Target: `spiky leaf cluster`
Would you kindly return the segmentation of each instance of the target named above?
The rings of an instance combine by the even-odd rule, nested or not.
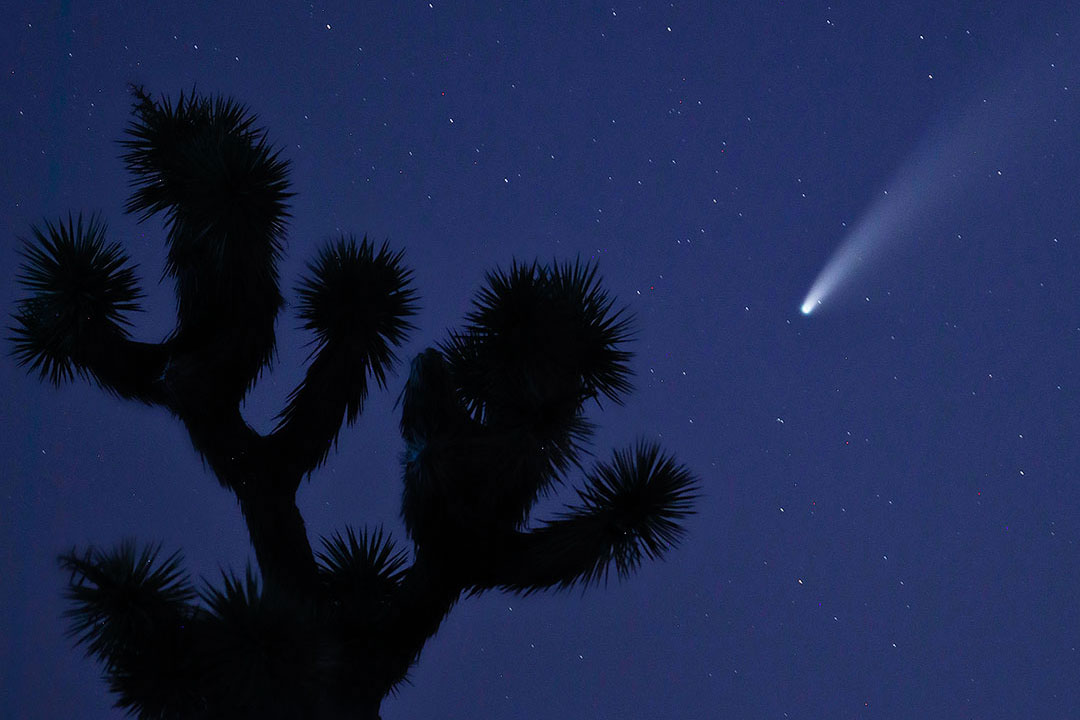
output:
[[[241,398],[273,356],[275,318],[283,302],[278,286],[277,261],[282,251],[288,211],[288,162],[269,146],[264,130],[254,127],[255,117],[231,99],[182,94],[174,105],[166,99],[156,102],[140,88],[135,87],[134,121],[128,126],[123,158],[133,175],[133,194],[125,208],[144,220],[157,213],[164,213],[169,248],[165,272],[176,279],[178,322],[176,332],[182,349],[195,348],[204,354],[209,345],[218,345],[231,360],[201,358],[217,367],[230,402]]]
[[[541,412],[553,423],[563,422],[566,410],[579,407],[584,400],[604,396],[617,403],[631,387],[628,362],[632,354],[620,347],[632,337],[631,320],[624,309],[614,309],[614,301],[599,284],[596,265],[578,262],[546,266],[514,263],[508,273],[498,270],[486,274],[486,287],[481,289],[466,319],[466,327],[444,346],[472,413],[487,420],[505,416],[520,422]]]
[[[547,265],[514,263],[508,272],[490,271],[466,319],[465,327],[440,346],[456,384],[462,406],[486,431],[481,443],[497,454],[489,464],[486,486],[475,491],[488,497],[499,516],[519,525],[525,521],[532,505],[559,475],[575,464],[594,427],[584,418],[584,402],[602,397],[618,402],[630,388],[629,352],[622,347],[632,338],[632,320],[624,308],[619,310],[600,284],[595,264],[577,262]]]
[[[697,480],[688,469],[663,452],[655,444],[641,442],[631,450],[615,451],[611,462],[598,464],[588,476],[585,488],[578,490],[579,504],[561,513],[558,518],[537,531],[553,557],[563,555],[571,568],[575,557],[585,561],[572,575],[565,576],[558,582],[563,588],[580,583],[587,585],[606,580],[612,566],[620,578],[626,577],[637,568],[644,559],[658,559],[675,546],[685,531],[681,521],[693,512],[693,504],[698,495]]]
[[[395,544],[389,535],[381,527],[374,531],[363,530],[358,534],[351,528],[347,528],[344,537],[339,531],[329,538],[323,538],[323,552],[317,553],[321,566],[322,581],[329,597],[350,607],[350,611],[359,611],[361,607],[373,610],[380,604],[385,602],[400,582],[407,558],[404,551],[395,551]]]
[[[313,355],[320,355],[318,362],[333,363],[333,371],[325,374],[334,381],[335,392],[346,399],[347,422],[353,422],[362,409],[368,390],[367,381],[369,372],[380,388],[385,386],[386,376],[396,359],[393,347],[400,345],[414,326],[407,319],[416,313],[416,293],[409,285],[411,273],[402,262],[403,252],[392,253],[385,242],[377,251],[366,237],[358,244],[353,237],[343,237],[321,249],[314,261],[308,263],[309,274],[302,279],[297,290],[299,297],[298,314],[305,328],[315,333]],[[289,405],[282,414],[283,424],[296,413],[298,399],[303,397],[305,386],[301,385],[291,396]]]
[[[323,552],[317,553],[329,631],[340,645],[342,652],[339,663],[327,680],[333,684],[359,689],[357,679],[362,678],[373,686],[394,687],[401,679],[377,648],[386,648],[386,631],[396,611],[393,602],[406,570],[406,553],[397,551],[390,536],[381,527],[373,531],[363,530],[358,533],[347,527],[344,535],[337,532],[330,538],[323,538]]]
[[[133,87],[135,120],[127,128],[128,138],[120,143],[127,151],[122,156],[133,175],[134,192],[126,207],[128,212],[140,214],[140,221],[162,211],[170,231],[170,250],[166,272],[175,276],[196,262],[216,261],[223,266],[234,266],[224,259],[230,256],[248,260],[262,260],[270,269],[281,253],[287,210],[289,164],[267,143],[265,131],[254,126],[256,118],[245,107],[228,98],[181,94],[175,105],[166,99],[156,103],[144,90]]]
[[[87,652],[108,663],[124,648],[134,645],[144,645],[173,624],[179,624],[188,614],[188,602],[197,596],[181,567],[182,557],[178,551],[157,564],[160,546],[150,546],[137,553],[134,541],[127,540],[112,552],[91,548],[80,556],[73,551],[60,557],[61,567],[73,574],[65,596],[75,605],[63,614],[71,621],[68,634],[76,639],[76,645],[87,644]]]
[[[250,566],[243,579],[223,572],[223,588],[208,586],[197,594],[180,569],[179,552],[159,562],[156,545],[137,552],[134,543],[126,540],[118,549],[108,552],[91,549],[79,556],[73,552],[61,557],[61,564],[73,574],[67,593],[75,606],[65,614],[72,620],[69,633],[104,663],[106,678],[119,706],[142,719],[213,717],[295,718],[305,716],[316,705],[325,674],[338,672],[332,649],[336,641],[327,637],[316,605],[287,603],[263,594]],[[205,608],[189,603],[201,596]],[[376,551],[373,559],[384,557]]]
[[[220,717],[255,717],[280,718],[299,717],[314,704],[318,692],[320,664],[318,621],[313,607],[287,605],[261,592],[256,578],[249,566],[243,579],[222,572],[224,585],[221,590],[208,585],[200,594],[208,610],[205,638],[208,662],[206,692],[213,700]]]
[[[181,558],[178,552],[158,563],[159,546],[150,546],[137,553],[134,542],[126,541],[113,551],[89,549],[80,556],[73,552],[60,556],[61,566],[72,573],[66,595],[73,605],[64,615],[70,619],[68,634],[87,647],[87,652],[103,662],[110,689],[117,697],[117,705],[142,718],[185,718],[205,706],[200,691],[203,675],[198,639],[198,625],[194,609],[189,603],[196,595],[180,566]]]
[[[372,368],[381,386],[385,380],[386,366],[395,357],[389,347],[403,341],[406,332],[414,326],[405,319],[416,313],[415,291],[408,287],[411,272],[402,264],[403,250],[393,254],[385,242],[377,253],[366,235],[359,244],[349,235],[323,247],[314,261],[308,263],[309,275],[302,279],[297,291],[300,298],[299,313],[304,328],[315,332],[317,348],[333,343],[347,343],[362,347],[374,346]]]
[[[18,279],[32,295],[19,301],[14,317],[16,324],[12,329],[13,353],[18,363],[38,371],[41,378],[57,385],[71,378],[80,365],[79,351],[96,341],[128,336],[126,313],[140,309],[137,301],[143,296],[128,257],[118,243],[105,244],[106,224],[94,215],[84,224],[81,214],[76,221],[69,215],[66,222],[46,223],[44,231],[36,226],[31,227],[32,239],[23,241],[21,253],[24,259]]]

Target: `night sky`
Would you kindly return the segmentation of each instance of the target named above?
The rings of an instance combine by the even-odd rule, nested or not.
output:
[[[700,477],[704,492],[684,543],[669,559],[604,588],[521,597],[492,593],[458,603],[397,696],[382,703],[383,718],[1080,718],[1080,200],[1080,5],[1073,2],[730,2],[617,4],[404,2],[353,4],[190,3],[185,10],[147,10],[142,3],[8,3],[2,28],[0,298],[5,317],[22,293],[15,283],[19,237],[69,211],[100,212],[137,263],[148,297],[134,337],[157,342],[173,327],[172,284],[160,282],[165,251],[162,225],[122,214],[129,183],[116,144],[130,118],[129,82],[175,99],[181,90],[230,95],[250,108],[292,165],[293,212],[282,279],[291,306],[298,278],[323,242],[347,232],[403,248],[423,303],[404,360],[458,326],[486,270],[518,260],[595,259],[609,290],[636,315],[635,392],[624,406],[595,411],[597,460],[642,438],[657,441]],[[132,538],[182,550],[194,579],[255,562],[237,504],[200,463],[182,426],[165,412],[113,399],[83,382],[52,389],[17,368],[6,350],[0,364],[0,716],[15,718],[119,718],[96,664],[65,639],[58,552]],[[399,370],[297,497],[313,540],[345,526],[386,525],[402,545],[396,397],[407,377]],[[264,432],[302,375],[308,337],[288,307],[279,319],[278,362],[247,399],[245,417]],[[814,279],[846,239],[862,242],[841,283],[805,316],[799,310]],[[547,518],[561,506],[557,496],[535,513]]]

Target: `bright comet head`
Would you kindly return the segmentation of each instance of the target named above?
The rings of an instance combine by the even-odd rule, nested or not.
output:
[[[828,289],[819,277],[819,279],[812,288],[811,288],[800,307],[801,314],[809,316],[821,303]]]

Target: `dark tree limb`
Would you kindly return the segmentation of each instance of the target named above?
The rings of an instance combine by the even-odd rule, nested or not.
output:
[[[85,338],[82,346],[72,352],[73,365],[82,373],[90,377],[105,390],[125,399],[137,400],[150,405],[167,405],[167,394],[161,384],[162,374],[167,363],[167,351],[164,344],[137,342],[114,336]]]
[[[382,628],[380,628],[377,654],[383,663],[381,678],[383,694],[388,693],[404,679],[409,669],[419,656],[428,639],[435,635],[442,622],[462,594],[462,586],[446,574],[438,560],[423,553],[418,553],[412,565],[404,571],[398,589],[394,594]]]
[[[620,579],[628,576],[645,559],[659,559],[675,546],[685,531],[681,521],[692,512],[697,493],[697,480],[688,470],[651,443],[640,443],[631,451],[616,451],[610,463],[600,463],[588,477],[586,487],[578,491],[579,504],[564,511],[555,519],[532,531],[510,533],[491,543],[490,555],[472,584],[474,591],[501,588],[526,594],[549,588],[565,589],[577,585],[592,585],[606,581],[613,566]]]
[[[359,416],[369,391],[369,376],[383,389],[387,373],[397,359],[392,349],[402,344],[413,326],[407,319],[416,312],[416,293],[409,285],[411,273],[402,263],[403,252],[392,253],[385,242],[378,251],[366,237],[358,243],[350,236],[326,245],[308,266],[309,274],[300,282],[298,313],[305,329],[315,332],[314,347],[304,381],[292,392],[271,439],[274,454],[299,476],[311,472],[323,462],[338,434],[343,419],[350,424]]]
[[[163,400],[156,384],[166,360],[163,346],[128,340],[129,313],[140,310],[138,302],[142,297],[131,261],[118,243],[106,243],[106,224],[95,215],[86,220],[69,215],[66,222],[31,227],[31,238],[23,240],[23,261],[18,278],[31,294],[17,303],[11,338],[15,360],[57,386],[77,374],[92,378],[107,390],[120,396],[153,404]]]
[[[240,495],[240,503],[264,583],[264,592],[281,595],[299,606],[313,601],[318,583],[318,572],[303,520],[292,494],[268,492],[256,484],[247,492]]]
[[[358,416],[362,401],[354,399],[366,396],[366,386],[358,389],[356,377],[361,359],[351,356],[347,349],[326,347],[310,362],[304,380],[290,395],[287,409],[281,414],[278,426],[268,437],[268,449],[295,482],[294,491],[303,476],[309,474],[323,463],[335,443],[342,424],[347,418],[350,423]],[[351,386],[352,392],[342,391]]]

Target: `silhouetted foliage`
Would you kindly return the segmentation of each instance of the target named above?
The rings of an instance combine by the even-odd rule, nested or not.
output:
[[[33,295],[23,301],[15,318],[14,353],[19,363],[38,370],[42,380],[47,379],[55,385],[73,378],[73,368],[83,369],[77,358],[78,350],[93,342],[98,336],[128,338],[126,313],[138,309],[138,300],[143,297],[126,254],[117,243],[105,244],[106,225],[94,216],[84,225],[81,215],[75,222],[69,214],[67,222],[54,225],[46,222],[44,232],[36,227],[32,228],[33,241],[24,244],[22,254],[26,262],[17,278]]]
[[[401,396],[402,516],[413,545],[410,559],[382,529],[336,532],[314,553],[294,499],[299,483],[325,460],[343,423],[352,424],[363,410],[371,379],[384,389],[418,306],[403,252],[342,236],[319,250],[297,288],[299,320],[314,335],[305,377],[290,395],[271,434],[257,434],[240,414],[240,403],[274,355],[274,324],[282,303],[277,270],[287,226],[290,169],[247,110],[231,100],[182,94],[176,103],[155,100],[137,86],[123,157],[134,178],[127,210],[142,220],[163,215],[168,251],[165,273],[176,282],[177,326],[160,344],[131,341],[127,316],[142,297],[129,259],[96,216],[31,228],[18,278],[27,294],[17,305],[10,339],[17,362],[56,386],[81,374],[117,396],[164,407],[182,422],[222,486],[236,494],[260,568],[196,591],[183,571],[179,552],[159,560],[159,547],[73,550],[59,559],[70,575],[70,635],[100,662],[118,705],[141,718],[377,718],[381,700],[400,683],[460,595],[499,589],[522,593],[605,583],[612,567],[620,578],[676,546],[698,491],[694,476],[653,443],[640,442],[587,470],[580,463],[594,428],[584,415],[587,402],[620,401],[630,389],[631,318],[602,288],[595,264],[522,262],[488,274],[461,329],[415,356]],[[528,529],[533,504],[575,469],[585,474],[576,505]]]

